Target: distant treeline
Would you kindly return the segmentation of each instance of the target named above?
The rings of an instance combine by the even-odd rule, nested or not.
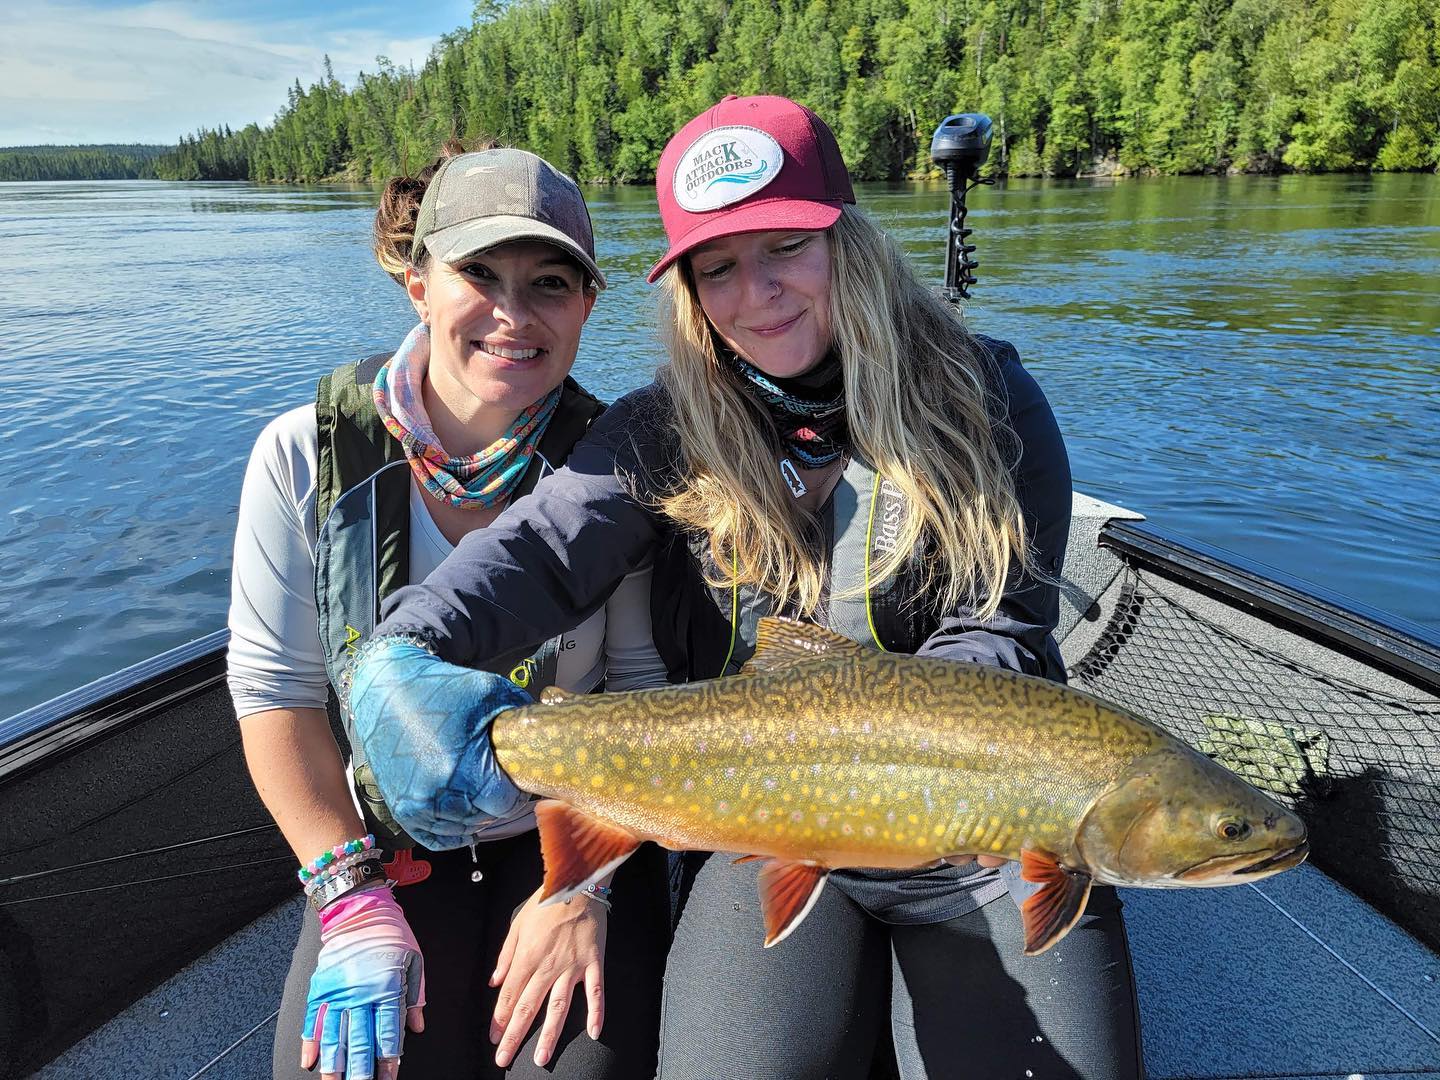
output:
[[[0,148],[0,181],[100,180],[149,178],[154,176],[153,162],[161,155],[174,150],[171,146],[139,144],[106,144],[73,146],[29,146]]]
[[[471,26],[444,37],[418,73],[385,62],[347,90],[330,73],[307,89],[297,83],[272,125],[234,133],[203,131],[155,164],[157,175],[311,182],[339,176],[365,181],[420,167],[446,135],[487,136],[534,150],[585,181],[649,181],[664,141],[679,125],[726,93],[782,93],[805,102],[831,123],[857,179],[896,178],[928,170],[928,135],[941,117],[953,111],[985,111],[996,121],[992,165],[1011,175],[1072,175],[1096,171],[1186,173],[1220,170],[1432,169],[1440,162],[1440,41],[1434,0],[510,0],[480,0]]]
[[[898,178],[927,170],[928,135],[943,114],[982,110],[996,120],[993,167],[1011,175],[1071,175],[1096,171],[1187,173],[1221,170],[1434,169],[1440,161],[1440,37],[1435,0],[510,0],[479,0],[472,25],[443,38],[419,72],[384,62],[347,90],[330,73],[306,90],[298,82],[270,127],[199,134],[154,164],[160,177],[228,177],[309,182],[336,176],[371,180],[423,165],[443,137],[485,135],[534,150],[585,181],[649,181],[663,143],[679,125],[726,93],[783,93],[807,103],[834,126],[853,173],[860,179]]]

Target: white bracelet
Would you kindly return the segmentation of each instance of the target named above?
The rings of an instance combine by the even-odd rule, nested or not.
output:
[[[342,871],[354,866],[368,859],[379,861],[379,853],[373,850],[367,850],[342,857],[329,865],[304,886],[305,895],[310,896],[327,880],[334,877]]]
[[[389,887],[382,865],[378,859],[371,859],[341,870],[319,881],[317,889],[308,894],[308,900],[317,912],[350,893],[373,887]]]
[[[613,890],[608,886],[592,883],[581,894],[605,907],[608,912],[612,907],[610,896]]]

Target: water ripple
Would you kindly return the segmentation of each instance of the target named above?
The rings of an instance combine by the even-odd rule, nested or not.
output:
[[[971,325],[1016,342],[1057,410],[1079,487],[1147,513],[1151,519],[1440,629],[1440,441],[1440,177],[1198,178],[1120,183],[1012,183],[971,196],[981,269]],[[10,712],[221,626],[224,618],[234,518],[244,464],[255,435],[278,411],[313,399],[315,379],[336,364],[394,345],[414,321],[402,291],[376,269],[368,249],[374,190],[132,182],[0,186],[0,243],[27,256],[0,296],[1,387],[25,420],[8,431],[1,467],[0,712]],[[588,192],[610,289],[598,298],[575,371],[597,394],[610,399],[647,381],[662,358],[654,333],[655,295],[642,279],[664,245],[651,190],[606,187]],[[860,200],[898,237],[927,281],[942,277],[946,192],[936,184],[864,186]]]

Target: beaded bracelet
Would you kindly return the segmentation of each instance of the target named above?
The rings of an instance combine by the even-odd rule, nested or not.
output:
[[[324,853],[298,871],[299,880],[303,883],[309,882],[337,860],[346,856],[373,849],[376,845],[374,836],[368,834],[362,838],[348,840]]]
[[[592,883],[582,892],[586,897],[601,904],[608,910],[613,906],[610,897],[613,890],[608,886]]]
[[[381,853],[374,850],[363,850],[342,857],[329,864],[319,873],[313,876],[304,886],[305,894],[309,895],[326,882],[344,870],[368,860],[380,861]]]

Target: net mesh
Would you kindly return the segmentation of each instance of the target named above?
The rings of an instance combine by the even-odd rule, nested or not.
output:
[[[1440,950],[1440,726],[1440,699],[1417,690],[1405,698],[1377,692],[1333,676],[1247,640],[1164,594],[1146,574],[1129,566],[1112,619],[1097,643],[1070,671],[1072,684],[1148,717],[1298,811],[1308,823],[1313,863],[1434,948]]]

